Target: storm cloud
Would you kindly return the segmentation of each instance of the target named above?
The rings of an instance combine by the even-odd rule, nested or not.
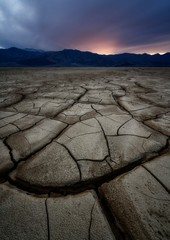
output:
[[[85,50],[101,53],[137,52],[141,53],[146,52],[152,53],[157,52],[165,52],[170,51],[170,0],[129,0],[85,0],[25,0],[0,0],[0,46],[5,48],[13,46],[23,48],[32,48],[48,50],[61,50],[67,48]]]

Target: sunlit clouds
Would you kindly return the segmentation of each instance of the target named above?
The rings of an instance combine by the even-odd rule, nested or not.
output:
[[[170,51],[170,0],[145,0],[141,1],[137,0],[128,1],[124,0],[115,1],[117,0],[76,0],[72,1],[68,0],[31,0],[27,1],[17,0],[0,0],[0,46],[6,48],[13,46],[23,48],[33,48],[47,50],[78,49],[84,51],[89,51],[101,54],[113,54],[125,52],[143,53],[145,52],[154,54],[158,52],[162,53]]]

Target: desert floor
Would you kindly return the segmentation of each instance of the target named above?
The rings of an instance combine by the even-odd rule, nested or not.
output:
[[[147,240],[170,239],[170,125],[170,68],[46,68],[18,69],[2,68],[0,72],[0,210],[0,240],[101,240],[120,239]]]

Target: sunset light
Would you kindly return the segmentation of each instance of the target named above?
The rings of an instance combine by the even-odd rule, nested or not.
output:
[[[0,240],[170,240],[170,0],[41,0],[0,0]]]
[[[0,0],[0,45],[4,48],[14,47],[23,48],[31,48],[44,50],[57,51],[65,49],[77,49],[83,51],[89,51],[100,54],[114,54],[127,52],[134,53],[162,53],[170,51],[170,5],[169,0],[141,1],[132,0],[130,1],[98,0],[91,1],[77,0],[73,1],[65,0],[50,0],[48,4],[47,1],[30,1],[12,0],[6,1]]]

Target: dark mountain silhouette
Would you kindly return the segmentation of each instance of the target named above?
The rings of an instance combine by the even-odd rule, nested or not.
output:
[[[60,51],[44,51],[32,49],[21,49],[13,47],[6,49],[0,49],[0,67],[34,67],[45,66],[68,67],[170,67],[170,52],[163,55],[157,54],[153,55],[145,54],[132,54],[128,53],[112,55],[101,55],[94,53],[88,52],[84,52],[77,50],[73,50],[69,49]]]

